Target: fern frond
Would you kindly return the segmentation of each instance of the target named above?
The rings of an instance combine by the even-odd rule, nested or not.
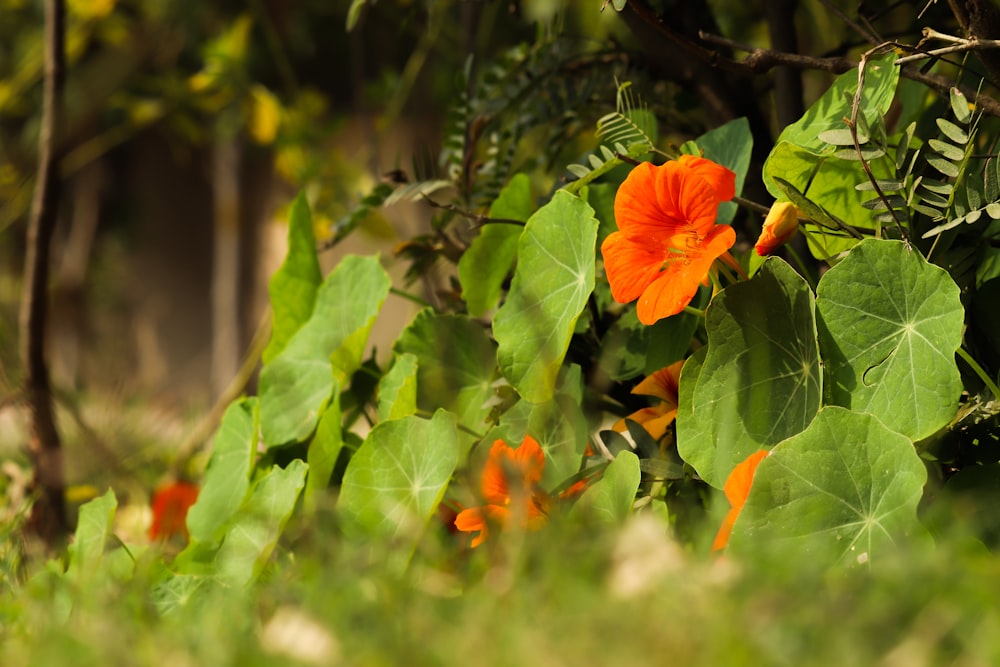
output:
[[[585,158],[588,164],[569,164],[566,170],[578,178],[566,187],[567,191],[576,192],[585,185],[599,178],[627,160],[637,160],[653,149],[655,141],[637,119],[641,118],[650,113],[639,103],[638,109],[630,89],[631,82],[619,83],[616,93],[616,110],[601,117],[596,123],[596,136],[601,142],[597,149]],[[609,146],[615,147],[613,152]]]

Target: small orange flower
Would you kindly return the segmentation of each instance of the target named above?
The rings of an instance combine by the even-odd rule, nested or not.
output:
[[[149,539],[154,540],[159,539],[168,540],[175,535],[181,535],[185,541],[189,538],[186,523],[186,516],[189,509],[197,501],[199,490],[197,486],[188,482],[178,481],[159,488],[154,494],[151,502],[153,518],[149,531]]]
[[[613,297],[621,304],[637,300],[637,314],[640,321],[649,326],[658,320],[681,312],[694,296],[700,284],[705,283],[712,264],[734,244],[736,236],[731,226],[715,224],[719,204],[735,196],[735,173],[705,158],[684,155],[659,167],[644,162],[632,170],[617,192],[614,207],[618,231],[611,233],[603,243],[601,249]]]
[[[760,257],[769,255],[786,242],[797,232],[799,224],[798,219],[800,212],[798,208],[789,202],[778,201],[774,203],[766,216],[761,233],[755,245],[755,250]]]
[[[748,497],[758,465],[768,454],[770,450],[759,450],[735,467],[727,479],[724,486],[724,493],[731,506],[715,538],[712,546],[712,550],[720,550],[725,548],[736,520],[740,513]]]
[[[520,526],[530,530],[537,530],[544,525],[550,499],[538,486],[542,478],[545,465],[544,453],[537,441],[530,436],[526,436],[521,445],[516,450],[500,439],[494,442],[483,470],[481,481],[481,493],[487,505],[462,510],[455,519],[454,524],[458,531],[480,533],[472,539],[471,546],[476,548],[487,538],[489,522],[504,525],[512,519],[512,510],[523,514],[519,519]]]
[[[656,397],[662,399],[658,405],[641,409],[620,420],[613,426],[613,430],[620,432],[627,431],[626,420],[632,420],[643,426],[654,440],[661,438],[676,417],[678,406],[679,376],[685,360],[681,360],[650,375],[633,388],[631,393]]]

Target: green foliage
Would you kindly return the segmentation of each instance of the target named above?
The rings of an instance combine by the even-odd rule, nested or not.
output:
[[[868,240],[857,246],[848,257],[825,275],[818,286],[816,304],[819,322],[820,342],[827,379],[827,400],[831,404],[876,414],[887,426],[915,440],[928,436],[949,422],[955,414],[962,385],[954,354],[960,344],[964,317],[957,287],[945,271],[931,264],[900,242]]]
[[[257,399],[247,399],[230,404],[213,441],[212,455],[204,475],[203,487],[199,493],[198,500],[187,513],[187,524],[193,549],[197,549],[200,542],[211,547],[218,544],[231,520],[245,500],[250,485],[257,445]]]
[[[735,553],[751,552],[766,558],[770,554],[798,567],[822,567],[832,564],[878,566],[891,547],[905,544],[912,549],[914,545],[904,538],[923,531],[916,514],[927,472],[908,438],[887,428],[876,417],[829,406],[819,412],[806,430],[780,443],[759,465],[749,497],[734,530],[732,545]]]
[[[304,194],[300,194],[293,202],[289,215],[288,251],[284,262],[269,283],[273,313],[271,338],[263,353],[263,362],[267,363],[283,350],[289,340],[309,318],[312,313],[317,292],[322,282],[322,276],[316,251],[316,240],[308,205]]]
[[[693,387],[693,392],[683,397],[677,420],[678,451],[706,482],[720,488],[734,466],[758,449],[769,447],[807,428],[820,406],[823,383],[816,333],[815,304],[807,283],[780,259],[769,259],[751,281],[731,286],[714,299],[706,313],[707,351],[695,380],[685,366],[682,386]]]
[[[606,468],[601,479],[586,491],[574,506],[573,511],[591,515],[599,521],[621,525],[627,520],[631,513],[641,479],[641,475],[638,457],[630,451],[621,451]]]
[[[486,224],[480,233],[472,242],[458,263],[458,274],[463,287],[463,296],[470,314],[477,317],[483,316],[499,302],[504,281],[508,278],[517,257],[517,244],[523,230],[523,226],[507,223]],[[534,211],[535,207],[531,195],[530,179],[525,173],[514,175],[490,207],[488,214],[490,218],[512,221],[526,221]]]
[[[575,196],[560,192],[529,219],[518,243],[518,262],[507,300],[494,317],[494,331],[498,344],[498,359],[504,375],[525,399],[534,402],[544,402],[551,399],[559,372],[578,318],[594,287],[594,255],[598,222],[588,204]]]
[[[443,408],[457,416],[459,423],[474,433],[482,433],[489,410],[487,402],[493,394],[492,384],[495,377],[496,346],[481,326],[464,316],[435,314],[427,308],[419,313],[399,336],[394,351],[402,356],[412,355],[416,362],[416,406],[428,414]]]
[[[410,416],[379,423],[353,457],[344,477],[337,506],[342,514],[347,535],[384,544],[395,550],[389,560],[401,559],[404,564],[442,498],[460,457],[455,416],[439,410],[430,420]]]
[[[317,293],[312,315],[291,338],[283,350],[262,369],[260,379],[260,404],[263,440],[270,447],[303,440],[314,430],[320,414],[329,401],[336,384],[345,384],[350,375],[360,367],[369,332],[389,290],[389,279],[376,258],[349,257],[324,280]]]

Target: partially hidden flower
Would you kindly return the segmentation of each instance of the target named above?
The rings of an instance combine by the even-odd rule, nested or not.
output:
[[[197,501],[199,490],[198,486],[188,482],[178,481],[161,487],[154,493],[151,504],[153,517],[149,532],[149,539],[154,540],[167,540],[176,535],[180,535],[186,541],[188,537],[186,518],[189,508]]]
[[[790,239],[797,232],[799,224],[798,219],[800,212],[796,206],[789,202],[780,201],[774,203],[770,209],[764,221],[762,231],[755,245],[756,253],[760,256],[766,256],[771,254]]]
[[[515,449],[499,438],[494,442],[484,467],[481,479],[481,493],[486,505],[462,510],[455,519],[454,527],[461,532],[478,532],[471,542],[471,547],[477,547],[487,538],[490,524],[504,526],[514,521],[526,530],[537,530],[545,524],[550,498],[539,486],[544,472],[545,462],[544,452],[537,441],[530,436],[526,436],[520,446]]]
[[[644,162],[633,169],[617,191],[614,207],[618,230],[607,237],[601,247],[606,272],[614,299],[621,304],[637,300],[637,314],[640,321],[647,325],[680,312],[690,303],[700,284],[706,284],[712,264],[734,244],[736,236],[731,226],[715,224],[719,203],[732,199],[735,194],[735,173],[705,158],[686,155],[657,167]]]
[[[627,431],[626,419],[635,421],[645,429],[654,440],[660,439],[677,416],[678,407],[679,376],[685,360],[681,360],[648,376],[633,388],[631,393],[639,395],[651,396],[661,399],[657,405],[640,409],[620,420],[613,426],[613,430],[620,432]]]
[[[724,493],[731,506],[715,538],[712,546],[712,550],[721,550],[726,547],[734,525],[749,495],[758,464],[768,455],[769,450],[759,450],[735,467],[724,484]]]

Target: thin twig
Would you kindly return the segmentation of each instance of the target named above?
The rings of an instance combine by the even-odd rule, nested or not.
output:
[[[847,122],[855,149],[863,168],[879,199],[883,202],[894,221],[904,243],[909,247],[908,237],[894,209],[883,192],[871,169],[869,162],[863,156],[857,130],[857,123],[865,77],[866,67],[869,56],[882,52],[887,47],[891,49],[891,45],[883,44],[864,53],[858,66],[858,75],[857,88],[852,103],[850,118]]]
[[[734,62],[717,53],[716,64],[747,75],[755,75],[764,73],[777,66],[786,66],[841,74],[857,67],[858,63],[848,58],[838,57],[818,57],[779,52],[743,44],[712,34],[702,32],[698,35],[703,41],[747,52],[748,56],[743,61]],[[943,76],[922,72],[912,64],[905,64],[899,68],[901,76],[920,83],[943,95],[948,95],[951,88],[957,85],[954,81]],[[970,99],[975,99],[978,109],[991,116],[1000,117],[1000,102],[960,83],[957,87]]]
[[[896,62],[897,65],[902,65],[927,58],[936,57],[952,53],[974,50],[996,49],[1000,48],[1000,40],[991,39],[969,38],[963,38],[941,33],[929,27],[923,29],[923,38],[916,48],[919,52],[899,58]],[[923,44],[932,39],[939,40],[952,45],[930,50],[922,49]]]
[[[452,204],[449,204],[437,202],[421,192],[421,196],[431,207],[455,213],[469,219],[475,220],[478,226],[482,226],[488,224],[509,224],[522,226],[526,225],[525,221],[503,218],[494,218],[463,209]]]

